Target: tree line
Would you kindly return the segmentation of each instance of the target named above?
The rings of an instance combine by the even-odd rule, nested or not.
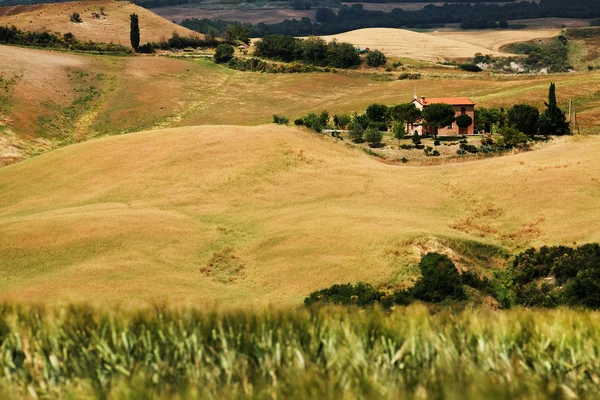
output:
[[[334,34],[356,29],[373,27],[406,28],[438,26],[449,23],[464,23],[464,28],[494,28],[499,26],[508,27],[507,20],[554,17],[573,18],[600,18],[600,8],[595,0],[574,0],[567,3],[556,0],[542,0],[539,4],[532,2],[513,2],[506,4],[489,4],[489,2],[479,4],[461,3],[447,3],[441,6],[429,5],[422,10],[408,11],[397,8],[389,12],[364,9],[361,4],[340,7],[337,13],[329,7],[318,10],[315,23],[308,18],[288,20],[274,24],[261,23],[249,26],[251,37],[260,37],[271,34],[284,34],[294,36],[325,35]],[[195,19],[185,19],[181,24],[190,29],[205,33],[211,22]],[[222,20],[214,25],[223,24]]]

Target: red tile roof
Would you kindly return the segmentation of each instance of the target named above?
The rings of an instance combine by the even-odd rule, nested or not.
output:
[[[437,103],[442,103],[452,105],[473,105],[476,104],[468,98],[464,97],[450,98],[433,98],[425,97],[424,100],[420,97],[415,100],[424,106]]]

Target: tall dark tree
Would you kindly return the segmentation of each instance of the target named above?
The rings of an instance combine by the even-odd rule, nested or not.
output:
[[[551,83],[549,90],[548,100],[545,104],[547,108],[545,112],[540,115],[539,122],[538,124],[540,133],[545,134],[562,135],[570,133],[569,125],[566,119],[565,113],[557,106],[555,83]]]
[[[438,131],[439,128],[450,125],[455,121],[455,113],[454,109],[451,105],[442,103],[435,103],[430,105],[425,106],[423,110],[423,116],[426,122],[426,124],[429,128],[434,137],[437,137]]]
[[[139,22],[137,14],[136,15],[135,13],[130,15],[130,39],[131,45],[133,49],[137,50],[140,44],[140,35]]]
[[[539,112],[538,109],[532,106],[524,104],[517,104],[510,109],[507,114],[509,126],[514,127],[520,131],[530,136],[535,135],[538,129]]]

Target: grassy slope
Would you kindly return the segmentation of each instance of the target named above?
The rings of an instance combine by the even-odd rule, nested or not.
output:
[[[208,61],[191,61],[154,57],[116,57],[77,55],[14,47],[0,46],[0,76],[5,80],[14,80],[2,97],[8,99],[8,105],[0,110],[0,164],[11,162],[54,146],[88,139],[95,136],[167,127],[208,124],[254,125],[269,122],[275,112],[295,118],[312,111],[319,112],[325,108],[332,113],[359,111],[375,101],[390,104],[409,101],[416,89],[421,96],[469,96],[480,106],[509,106],[517,102],[532,103],[542,108],[549,82],[557,81],[560,104],[566,109],[567,97],[573,97],[584,132],[595,132],[600,118],[600,106],[597,88],[600,80],[600,72],[569,74],[554,76],[520,76],[496,77],[458,72],[450,69],[424,70],[425,79],[418,81],[376,81],[368,75],[319,73],[307,74],[267,74],[232,71]],[[92,85],[96,93],[90,98],[85,97]],[[42,68],[46,72],[42,75],[36,72]]]
[[[63,148],[0,170],[0,298],[43,301],[82,300],[100,303],[162,301],[237,306],[298,304],[307,293],[333,283],[363,280],[375,283],[407,284],[414,275],[414,263],[423,249],[450,250],[442,244],[474,240],[513,250],[532,245],[600,241],[600,219],[597,214],[600,191],[598,178],[600,139],[595,137],[569,138],[535,152],[473,162],[433,167],[399,167],[384,165],[363,154],[296,129],[271,126],[246,127],[206,126],[153,131],[100,139]],[[203,267],[214,270],[210,277],[202,272]]]
[[[129,16],[133,13],[138,14],[140,21],[140,30],[142,43],[162,40],[170,38],[173,32],[177,32],[183,36],[194,36],[198,34],[159,16],[148,10],[126,1],[98,0],[90,0],[86,1],[48,4],[28,6],[16,6],[0,7],[0,25],[13,25],[25,31],[48,30],[63,34],[69,32],[73,33],[78,39],[98,42],[115,43],[129,46],[130,41],[129,36],[130,29]],[[83,20],[83,23],[73,23],[68,19],[73,12],[78,12]],[[98,19],[93,19],[91,13],[99,13],[102,6],[106,15]]]
[[[485,31],[420,33],[404,29],[382,28],[365,28],[323,37],[326,41],[335,40],[342,42],[349,42],[362,48],[378,49],[389,56],[393,56],[432,61],[441,61],[459,58],[470,58],[476,53],[490,54],[494,56],[507,56],[499,51],[500,47],[505,44],[538,38],[553,37],[559,33],[557,29],[517,31]]]

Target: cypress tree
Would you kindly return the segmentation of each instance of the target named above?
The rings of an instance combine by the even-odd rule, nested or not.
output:
[[[540,115],[539,122],[539,129],[540,133],[545,134],[563,135],[569,133],[569,125],[566,121],[566,117],[564,112],[557,105],[555,84],[551,82],[549,90],[548,100],[545,104],[547,108],[545,112]]]
[[[131,46],[136,50],[138,49],[140,42],[140,34],[139,23],[137,13],[136,15],[135,13],[130,15],[130,38]]]

